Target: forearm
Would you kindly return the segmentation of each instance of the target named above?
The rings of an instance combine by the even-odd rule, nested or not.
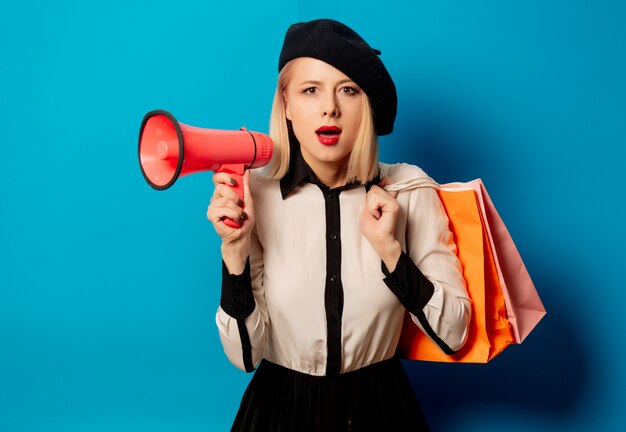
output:
[[[395,239],[385,244],[378,247],[377,252],[381,259],[384,263],[389,272],[393,272],[403,251],[400,242]]]
[[[223,260],[230,274],[239,275],[243,273],[250,254],[250,245],[222,243],[221,250]]]
[[[393,271],[389,272],[383,262],[382,270],[386,276],[384,280],[387,285],[407,310],[411,313],[413,320],[447,354],[451,354],[460,349],[466,339],[468,329],[470,308],[469,299],[458,295],[457,287],[463,287],[463,281],[459,279],[455,280],[451,272],[451,279],[445,282],[433,282],[425,276],[406,253],[402,253]]]
[[[385,275],[384,282],[408,311],[414,314],[420,313],[424,307],[432,297],[434,290],[434,284],[422,273],[409,256],[400,249],[400,253],[390,268],[384,260],[382,264],[382,270]]]

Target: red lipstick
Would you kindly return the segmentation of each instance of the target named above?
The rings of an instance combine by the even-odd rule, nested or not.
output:
[[[341,133],[341,129],[337,127],[333,126],[322,126],[315,131],[321,144],[326,145],[333,145],[337,143],[339,139]]]

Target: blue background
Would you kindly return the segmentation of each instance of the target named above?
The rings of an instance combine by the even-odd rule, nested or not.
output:
[[[267,131],[278,56],[286,27],[294,22],[322,17],[344,20],[379,50],[399,89],[399,113],[394,134],[381,140],[381,161],[417,163],[441,183],[482,178],[518,246],[549,313],[522,346],[512,346],[488,365],[447,365],[414,362],[405,364],[434,431],[623,430],[626,382],[624,336],[624,195],[621,185],[626,140],[626,5],[617,1],[336,1],[127,1],[3,2],[0,24],[0,427],[1,431],[227,431],[250,376],[232,367],[222,352],[214,322],[219,296],[220,242],[204,216],[212,191],[210,172],[186,177],[165,193],[151,190],[140,175],[135,148],[142,115],[154,108],[168,109],[183,123],[211,128]]]

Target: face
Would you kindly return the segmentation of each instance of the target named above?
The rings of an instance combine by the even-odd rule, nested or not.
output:
[[[352,80],[340,71],[327,63],[313,58],[304,57],[294,60],[290,74],[290,78],[283,94],[287,119],[291,120],[295,135],[300,143],[303,156],[309,165],[315,170],[325,164],[329,164],[335,167],[343,166],[347,163],[362,121],[364,93]]]

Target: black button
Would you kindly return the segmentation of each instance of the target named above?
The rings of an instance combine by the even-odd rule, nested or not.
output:
[[[333,240],[336,240],[337,238],[338,237],[334,234],[330,234],[330,238]]]
[[[335,196],[336,195],[332,192],[330,192],[327,194],[327,198],[329,199],[333,199]]]
[[[236,287],[233,289],[233,293],[236,295],[239,295],[241,292],[240,288]]]
[[[332,282],[335,282],[337,279],[336,275],[332,275],[330,278],[331,283]]]
[[[337,319],[335,315],[331,315],[331,316],[330,320],[331,324],[335,324],[337,323]]]

